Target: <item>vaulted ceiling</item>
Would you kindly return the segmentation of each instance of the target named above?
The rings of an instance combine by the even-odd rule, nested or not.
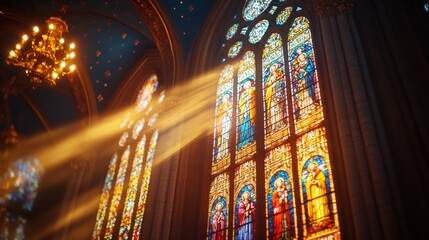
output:
[[[12,123],[20,137],[28,137],[69,124],[89,115],[99,115],[105,112],[123,82],[144,57],[146,52],[154,51],[165,57],[167,51],[172,51],[164,48],[172,42],[162,43],[164,38],[160,31],[156,21],[162,21],[165,32],[172,38],[178,39],[178,44],[174,46],[184,62],[206,15],[214,1],[164,0],[160,1],[138,0],[132,1],[108,0],[0,0],[0,60],[0,87],[3,97],[1,105],[0,125],[3,132]],[[10,50],[19,40],[23,34],[29,33],[34,25],[41,25],[52,16],[59,16],[69,24],[69,32],[63,37],[68,41],[73,41],[77,44],[78,72],[73,77],[60,79],[55,87],[40,85],[35,88],[29,85],[22,69],[6,65],[4,61]],[[66,6],[66,11],[59,11]]]

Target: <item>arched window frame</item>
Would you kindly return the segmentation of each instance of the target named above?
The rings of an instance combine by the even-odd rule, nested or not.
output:
[[[213,203],[216,188],[213,184],[219,176],[226,174],[229,180],[228,187],[227,205],[223,211],[226,215],[227,221],[224,225],[227,230],[219,233],[226,234],[227,239],[235,239],[236,234],[234,215],[236,205],[234,191],[238,191],[234,186],[237,180],[233,178],[235,169],[245,162],[256,160],[256,191],[257,195],[256,207],[263,210],[256,210],[257,228],[257,237],[269,237],[266,213],[267,204],[266,184],[264,169],[264,157],[272,150],[286,144],[290,144],[293,162],[294,194],[298,196],[298,202],[294,207],[298,217],[294,238],[312,238],[317,236],[308,232],[309,228],[304,226],[305,216],[303,216],[305,209],[301,206],[304,198],[300,188],[304,188],[298,168],[297,141],[303,139],[305,135],[313,131],[322,130],[320,141],[326,141],[326,121],[321,110],[322,120],[315,125],[296,133],[295,126],[291,126],[291,134],[287,139],[266,148],[264,144],[264,124],[262,92],[262,53],[268,38],[274,33],[280,34],[283,41],[284,62],[286,66],[285,73],[287,77],[288,90],[287,97],[291,99],[293,94],[291,90],[291,77],[289,73],[289,66],[287,45],[289,30],[295,18],[302,16],[310,20],[310,28],[313,51],[317,54],[314,33],[314,22],[301,1],[272,1],[269,7],[260,15],[250,22],[243,20],[242,11],[245,1],[240,4],[233,19],[228,22],[219,51],[218,59],[221,63],[221,71],[227,66],[234,66],[234,80],[232,92],[234,92],[233,105],[233,120],[229,139],[233,139],[229,144],[231,156],[228,166],[221,169],[212,169],[210,180],[211,186],[208,207],[207,238],[212,240],[213,234],[211,224],[215,211]],[[236,120],[237,116],[237,70],[239,66],[236,62],[241,61],[243,54],[251,50],[255,54],[256,70],[256,95],[257,115],[256,120],[258,125],[255,131],[255,137],[257,148],[253,155],[236,164],[237,130],[238,132]],[[332,193],[329,201],[334,209],[330,209],[335,226],[335,230],[325,236],[339,238],[340,234],[338,218],[338,213],[335,202],[335,191],[333,187],[332,167],[330,165],[328,146],[324,142],[328,165],[327,171]],[[270,25],[261,40],[254,45],[248,41],[249,32],[261,19],[270,19]],[[288,19],[283,25],[275,24],[276,16],[288,6],[292,6],[293,10]],[[229,48],[239,41],[243,42],[242,48],[235,58],[228,58]],[[225,37],[228,29],[238,23],[237,31],[234,36]],[[289,115],[293,113],[292,99],[288,101]],[[320,90],[320,71],[317,83],[322,100],[324,99]],[[273,15],[269,13],[273,5],[278,6]],[[241,35],[241,29],[247,25],[247,34]],[[214,135],[214,149],[216,142],[216,125]],[[213,149],[212,164],[215,160],[215,150]],[[302,163],[300,167],[308,167],[308,163]],[[317,63],[317,56],[313,59]],[[263,218],[265,223],[260,224]],[[322,237],[322,233],[317,237]],[[306,154],[301,153],[302,157]],[[299,6],[300,10],[296,11]]]

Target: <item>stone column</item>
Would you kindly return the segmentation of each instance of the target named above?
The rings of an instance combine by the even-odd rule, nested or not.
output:
[[[336,179],[337,184],[346,184],[348,192],[345,199],[349,199],[351,208],[347,218],[353,225],[353,238],[360,239],[394,239],[400,236],[394,204],[395,193],[391,189],[393,183],[389,179],[389,172],[391,168],[389,161],[389,152],[386,147],[386,140],[378,109],[375,100],[367,65],[365,59],[366,54],[362,48],[353,17],[354,0],[317,0],[315,6],[316,10],[319,16],[327,69],[329,79],[324,80],[331,90],[334,113],[328,115],[335,116],[337,124],[338,142],[341,147],[341,156],[336,156],[342,163],[345,179]]]

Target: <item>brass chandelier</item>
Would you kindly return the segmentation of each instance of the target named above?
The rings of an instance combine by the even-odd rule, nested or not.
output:
[[[20,43],[16,44],[15,49],[10,51],[9,55],[6,60],[6,64],[22,67],[25,69],[26,74],[32,83],[35,84],[46,83],[51,86],[56,85],[56,81],[61,77],[73,72],[76,68],[74,64],[75,56],[75,43],[70,43],[67,47],[62,34],[68,32],[68,24],[60,18],[52,17],[46,21],[48,27],[46,33],[40,33],[40,30],[37,26],[33,27],[33,31],[31,35],[23,35]]]

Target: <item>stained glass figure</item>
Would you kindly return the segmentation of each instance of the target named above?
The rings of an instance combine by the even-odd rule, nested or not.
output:
[[[137,113],[141,112],[143,110],[147,107],[149,103],[152,98],[153,93],[157,90],[158,84],[158,78],[156,74],[152,74],[147,80],[146,84],[145,85],[139,93],[137,97],[136,103],[136,107],[135,109]]]
[[[246,21],[251,21],[258,17],[261,14],[268,8],[271,2],[271,0],[246,0],[246,3],[244,4],[243,13],[243,19]]]
[[[229,175],[225,173],[219,175],[215,178],[211,184],[210,191],[209,201],[210,203],[208,217],[209,215],[208,224],[208,235],[207,239],[212,240],[227,239],[228,229],[228,223],[229,189]]]
[[[100,239],[101,237],[101,232],[103,223],[105,220],[110,194],[113,184],[116,168],[118,156],[115,152],[109,164],[107,174],[104,183],[104,185],[100,199],[99,210],[98,208],[96,219],[96,224],[92,235],[92,239]]]
[[[128,132],[124,132],[121,136],[118,143],[119,146],[124,147],[128,139],[129,135],[129,133]]]
[[[136,215],[134,220],[134,224],[132,236],[133,239],[139,239],[144,215],[147,196],[149,190],[149,186],[151,177],[152,168],[158,137],[158,129],[153,134],[150,140],[149,147],[147,154],[142,180],[140,191],[139,199],[136,211]]]
[[[236,33],[238,29],[239,24],[237,23],[236,23],[232,25],[228,31],[226,35],[226,40],[228,40],[235,36]]]
[[[146,120],[142,119],[137,122],[136,123],[134,126],[132,133],[132,137],[133,139],[137,139],[139,135],[143,129],[145,122],[145,121]]]
[[[254,27],[249,34],[249,42],[253,44],[254,44],[260,41],[264,35],[269,26],[269,24],[268,20],[264,20],[266,19],[259,21]]]
[[[130,153],[130,144],[125,149],[122,155],[120,162],[116,179],[115,187],[113,191],[112,199],[110,205],[109,212],[105,234],[104,239],[113,239],[113,233],[115,228],[115,224],[119,206],[120,204],[123,190],[126,173],[128,166],[128,161]]]
[[[239,53],[243,45],[243,42],[241,41],[236,42],[233,46],[232,45],[228,52],[228,57],[231,58],[235,58]]]
[[[332,172],[330,163],[325,128],[318,128],[303,135],[297,140],[298,166],[301,176],[300,183],[300,187],[303,203],[301,204],[302,208],[304,223],[304,238],[328,238],[339,239],[338,219],[334,189],[332,178]]]
[[[298,133],[299,133],[317,125],[323,120],[323,115],[320,97],[318,81],[312,39],[310,29],[310,24],[307,18],[303,17],[299,17],[294,20],[288,35],[288,54],[290,70],[290,76],[292,80],[292,89],[295,124]]]
[[[235,198],[234,201],[234,239],[256,239],[256,199],[256,162],[253,160],[246,162],[236,168],[235,172],[234,193]]]
[[[137,145],[133,163],[126,196],[124,209],[122,214],[122,218],[119,231],[118,239],[129,239],[129,234],[131,230],[132,217],[136,199],[139,183],[139,179],[142,167],[143,160],[146,141],[146,136],[144,135]]]
[[[256,75],[255,56],[252,51],[249,51],[244,54],[243,58],[240,62],[238,72],[237,109],[237,162],[245,158],[252,156],[256,150],[256,146],[254,137],[255,133],[255,119],[256,115],[255,100],[255,81]]]
[[[279,34],[273,33],[268,40],[264,48],[262,57],[263,83],[264,89],[263,93],[264,99],[265,136],[265,145],[268,147],[275,143],[276,143],[287,138],[289,134],[288,118],[288,114],[286,98],[286,88],[285,67],[283,51],[283,43]]]
[[[290,145],[286,144],[275,148],[267,153],[265,159],[265,189],[267,197],[266,203],[267,225],[269,239],[273,239],[277,240],[282,239],[296,239],[297,233],[295,211],[293,179],[292,172],[292,157]]]
[[[220,75],[218,87],[217,92],[217,96],[215,116],[216,116],[215,121],[214,145],[212,167],[212,172],[216,172],[225,168],[230,164],[230,141],[232,121],[232,108],[233,86],[233,80],[234,68],[228,64],[223,70]]]
[[[276,24],[278,25],[282,25],[287,21],[290,16],[290,15],[292,12],[293,8],[289,6],[290,7],[287,7],[279,13],[276,19]]]

